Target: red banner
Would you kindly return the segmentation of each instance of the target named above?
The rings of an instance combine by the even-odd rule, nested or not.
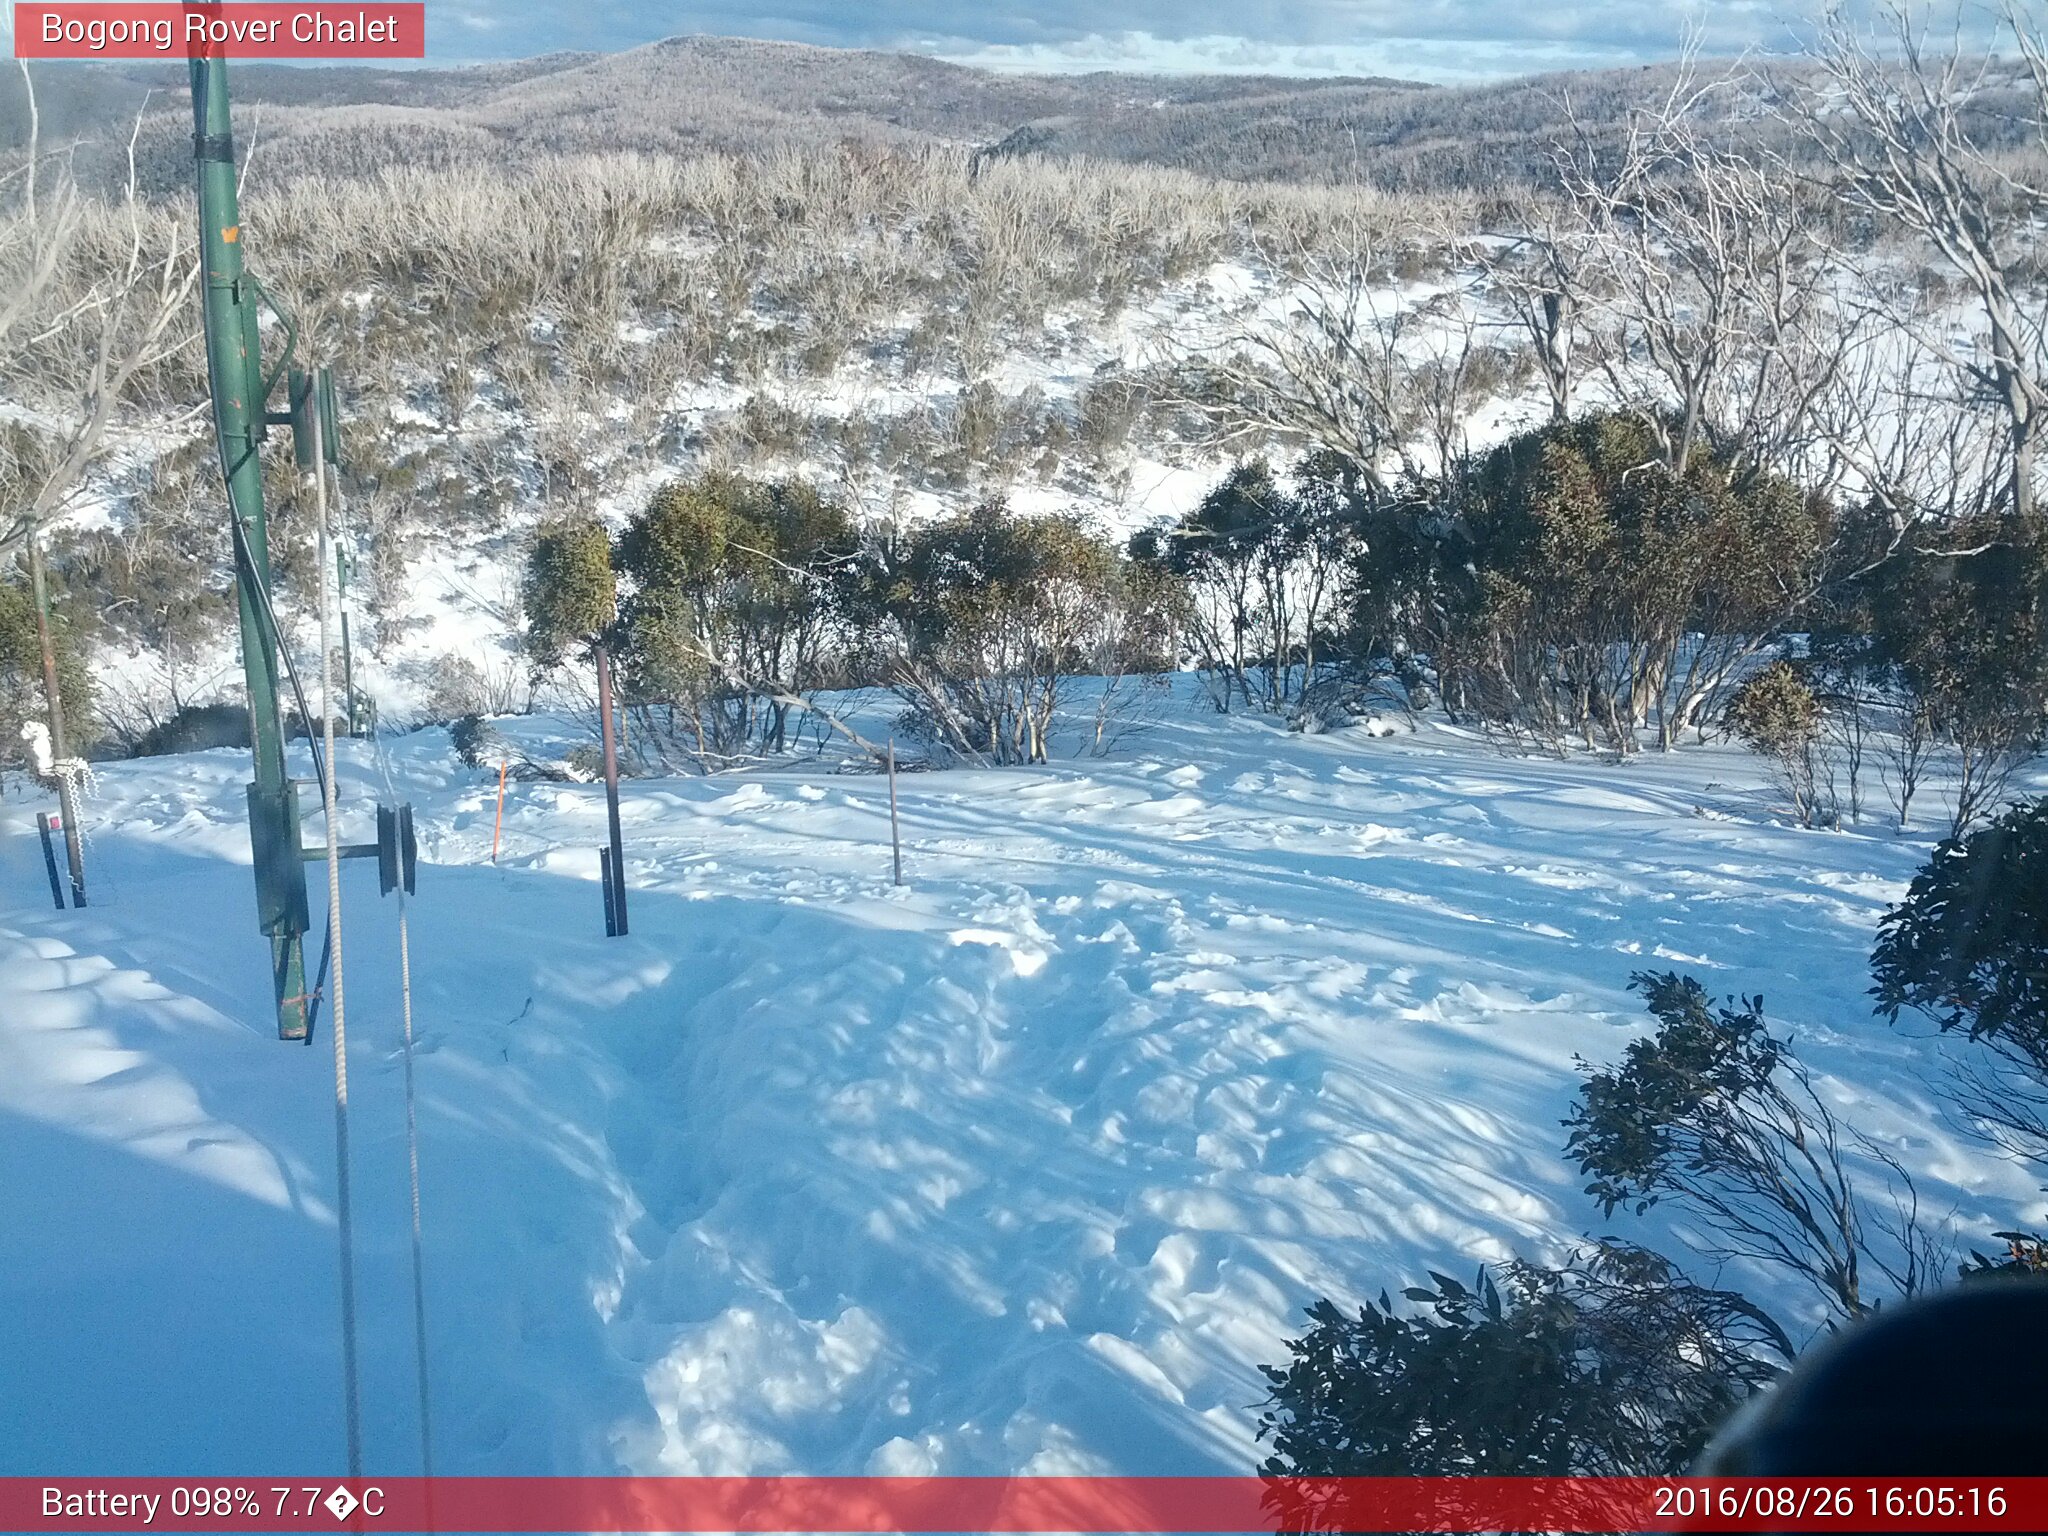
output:
[[[270,1477],[219,1480],[110,1478],[0,1479],[0,1529],[16,1532],[191,1531],[258,1532],[998,1532],[1192,1533],[1332,1530],[1468,1532],[1511,1530],[1565,1532],[2048,1531],[2048,1477],[1919,1479],[1862,1477],[1761,1479],[1397,1478],[1324,1479],[1065,1477],[1023,1478],[862,1478],[844,1477],[315,1479]]]
[[[246,59],[419,59],[425,57],[425,8],[423,3],[330,3],[326,0],[303,3],[68,3],[32,4],[16,2],[13,13],[15,55],[24,59],[158,59],[202,55]]]

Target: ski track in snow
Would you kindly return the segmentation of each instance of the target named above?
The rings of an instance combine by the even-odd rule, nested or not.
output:
[[[1688,969],[1718,992],[1758,992],[1862,1130],[1897,1151],[1968,1238],[2041,1206],[2026,1177],[1944,1126],[1933,1042],[1871,1020],[1862,994],[1871,933],[1929,846],[1884,832],[1806,833],[1775,822],[1749,762],[1711,748],[1615,767],[1502,758],[1448,730],[1304,737],[1183,704],[1113,759],[904,776],[907,888],[889,884],[885,785],[816,766],[743,778],[634,781],[625,800],[632,937],[604,940],[595,877],[605,818],[600,786],[514,784],[500,865],[489,865],[495,776],[456,768],[439,729],[397,741],[396,767],[423,820],[421,893],[412,907],[439,1468],[459,1473],[1242,1473],[1252,1466],[1261,1377],[1317,1295],[1353,1298],[1516,1253],[1550,1257],[1589,1231],[1675,1241],[1666,1228],[1600,1217],[1559,1152],[1578,1058],[1610,1061],[1643,1025],[1632,970]],[[34,1406],[0,1450],[0,1473],[248,1474],[331,1470],[340,1457],[330,1052],[276,1043],[247,870],[242,753],[108,765],[93,802],[95,907],[51,912],[29,802],[0,806],[0,1401]],[[345,913],[367,1464],[386,1476],[416,1470],[394,920],[366,866],[348,868]],[[374,798],[375,769],[360,743],[341,753],[358,818]]]

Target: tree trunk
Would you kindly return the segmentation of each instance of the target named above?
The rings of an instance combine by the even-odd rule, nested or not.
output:
[[[2012,493],[2015,516],[2022,526],[2031,530],[2034,514],[2034,469],[2036,457],[2036,420],[2030,416],[2015,422],[2012,431],[2013,468]]]
[[[86,905],[82,844],[74,777],[60,770],[70,753],[50,620],[46,573],[40,543],[40,528],[31,528],[27,542],[32,588],[53,761],[58,766],[57,781],[74,906]]]

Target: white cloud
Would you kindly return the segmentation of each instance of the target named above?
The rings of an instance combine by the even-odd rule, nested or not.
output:
[[[1001,71],[1060,73],[1107,71],[1172,74],[1185,73],[1262,74],[1297,76],[1382,76],[1442,83],[1506,77],[1551,70],[1604,67],[1641,61],[1640,48],[1566,39],[1496,41],[1402,37],[1387,37],[1355,43],[1288,43],[1222,35],[1167,39],[1143,32],[1089,35],[1053,44],[976,44],[957,39],[908,42],[906,47],[955,62]]]
[[[1690,31],[1712,55],[1784,48],[1828,0],[1249,0],[1045,0],[967,7],[954,0],[780,0],[772,7],[742,0],[635,0],[429,0],[429,38],[463,36],[494,56],[509,57],[563,49],[619,49],[687,32],[853,47],[900,48],[990,68],[1014,71],[1264,72],[1297,75],[1374,74],[1445,82],[1650,62],[1673,57]],[[1869,15],[1883,0],[1840,0],[1854,13]],[[1980,0],[1935,0],[1937,6],[1977,6]]]

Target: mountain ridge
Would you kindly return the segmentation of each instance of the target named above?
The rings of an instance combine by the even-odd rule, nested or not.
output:
[[[416,158],[425,163],[556,153],[747,153],[851,141],[882,147],[978,147],[1028,128],[1033,154],[1160,166],[1234,180],[1377,184],[1401,190],[1490,190],[1539,173],[1561,126],[1568,94],[1593,121],[1613,122],[1669,82],[1672,65],[1541,75],[1475,85],[1439,86],[1382,77],[1008,73],[912,53],[685,34],[614,53],[563,52],[520,61],[419,69],[237,65],[235,95],[271,146],[261,175],[358,175]],[[168,185],[184,176],[183,74],[175,65],[104,64],[42,71],[45,143],[75,139],[106,162],[102,176],[125,170],[127,126],[146,109],[141,155],[147,182]],[[0,155],[26,140],[21,85],[0,80]]]

